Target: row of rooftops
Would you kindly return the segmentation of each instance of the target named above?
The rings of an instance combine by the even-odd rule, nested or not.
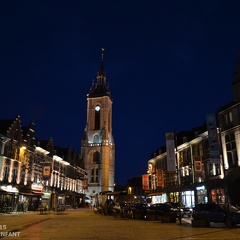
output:
[[[21,119],[20,115],[16,115],[16,117],[12,119],[8,119],[0,120],[0,133],[1,139],[7,138],[11,140],[15,140],[19,146],[26,146],[33,151],[38,148],[45,149],[49,157],[58,156],[73,165],[77,166],[82,167],[81,158],[81,154],[77,153],[75,149],[72,149],[71,145],[65,148],[58,146],[54,146],[53,140],[51,137],[47,140],[41,140],[35,137],[35,125],[34,121],[31,121],[28,126],[21,126]]]

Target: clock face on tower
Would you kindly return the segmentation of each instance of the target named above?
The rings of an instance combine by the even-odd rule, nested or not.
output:
[[[97,105],[95,108],[96,111],[99,111],[100,110],[100,106]]]

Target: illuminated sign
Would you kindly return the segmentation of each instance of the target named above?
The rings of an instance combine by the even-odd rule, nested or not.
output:
[[[166,142],[167,158],[167,170],[170,171],[176,171],[176,165],[175,160],[176,162],[175,154],[175,150],[174,133],[172,132],[167,132],[166,135]]]
[[[50,179],[51,175],[51,163],[44,163],[43,166],[42,172],[43,180],[47,181],[48,180]]]
[[[31,186],[32,191],[33,190],[42,191],[43,190],[43,186],[38,184],[34,184],[34,182]]]
[[[6,186],[1,186],[1,189],[4,191],[8,192],[12,192],[15,193],[13,192],[18,193],[19,192],[17,188],[15,187],[13,187],[10,185]]]

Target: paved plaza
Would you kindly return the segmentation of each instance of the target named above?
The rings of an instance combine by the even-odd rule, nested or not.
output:
[[[39,212],[21,213],[13,213],[0,215],[0,239],[42,240],[70,240],[74,239],[87,240],[123,240],[127,239],[136,240],[150,240],[161,239],[178,240],[189,239],[193,240],[202,239],[216,240],[220,239],[229,240],[240,239],[240,225],[232,229],[228,229],[225,225],[217,225],[211,224],[211,228],[192,228],[190,219],[186,222],[183,218],[182,224],[176,223],[162,223],[158,221],[135,220],[133,219],[115,218],[112,216],[105,216],[100,214],[96,214],[88,208],[83,208],[81,209],[71,209],[66,211],[62,214],[59,214],[52,212],[45,214],[39,214]]]

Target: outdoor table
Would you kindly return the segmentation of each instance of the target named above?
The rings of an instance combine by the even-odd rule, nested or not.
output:
[[[3,207],[3,212],[6,213],[10,213],[12,209],[11,207]]]

